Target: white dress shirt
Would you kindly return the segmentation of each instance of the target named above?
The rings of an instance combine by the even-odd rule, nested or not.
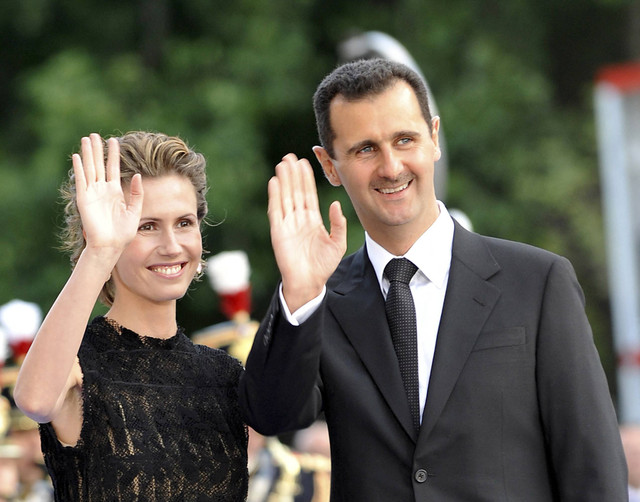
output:
[[[420,415],[422,416],[427,396],[427,392],[436,341],[450,271],[454,226],[453,221],[443,203],[438,201],[440,212],[439,216],[431,226],[414,244],[403,257],[407,258],[417,266],[418,270],[409,284],[416,307],[416,318],[418,338],[418,357],[420,408]],[[365,232],[365,238],[367,253],[375,271],[383,295],[385,299],[390,283],[383,274],[385,267],[390,260],[398,257],[391,254],[378,244]],[[306,320],[317,308],[324,298],[326,289],[318,296],[291,314],[284,300],[280,286],[280,300],[286,318],[294,325],[298,325]]]
[[[414,244],[404,256],[419,268],[409,284],[416,308],[416,319],[418,338],[418,357],[420,412],[421,418],[424,409],[440,320],[448,281],[451,260],[454,224],[444,205],[440,202],[440,215],[432,225]],[[383,274],[385,266],[392,258],[401,258],[391,254],[365,234],[367,253],[372,264],[385,299],[390,283]]]

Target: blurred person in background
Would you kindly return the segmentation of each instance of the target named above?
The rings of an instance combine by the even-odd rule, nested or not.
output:
[[[20,488],[18,462],[22,452],[18,446],[9,444],[2,443],[0,446],[0,502],[14,502],[18,500],[19,486]]]
[[[629,502],[640,502],[640,424],[623,424],[620,428],[621,436],[629,473]]]
[[[38,424],[24,414],[14,405],[13,392],[17,375],[21,364],[42,322],[42,312],[38,304],[18,299],[14,299],[0,307],[0,329],[4,334],[6,342],[1,375],[2,380],[3,424],[3,448],[11,452],[18,452],[13,459],[6,461],[16,470],[17,482],[14,497],[7,500],[21,502],[49,502],[53,500],[53,488],[45,467],[43,455],[41,450]]]
[[[52,484],[47,472],[41,446],[38,424],[14,406],[10,411],[11,425],[6,438],[7,443],[18,447],[21,453],[17,461],[19,480],[18,501],[23,502],[49,502],[54,500]]]

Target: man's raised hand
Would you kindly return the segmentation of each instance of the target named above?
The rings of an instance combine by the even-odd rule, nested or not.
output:
[[[276,167],[276,175],[269,180],[268,191],[269,198],[268,209],[272,244],[275,256],[283,280],[283,294],[289,310],[292,312],[320,294],[329,277],[336,269],[346,250],[346,220],[343,215],[339,202],[333,202],[329,209],[330,233],[325,228],[319,208],[317,192],[312,168],[306,159],[299,159],[293,154],[287,154]]]

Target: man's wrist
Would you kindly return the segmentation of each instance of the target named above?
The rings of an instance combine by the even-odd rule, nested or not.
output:
[[[291,312],[283,294],[282,282],[279,287],[279,297],[284,316],[292,325],[297,326],[301,324],[309,318],[318,308],[322,302],[326,293],[326,287],[323,288],[320,294],[309,301],[300,306],[292,313]]]

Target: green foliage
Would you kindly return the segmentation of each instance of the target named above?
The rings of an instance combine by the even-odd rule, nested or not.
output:
[[[611,343],[596,152],[590,94],[592,76],[600,65],[625,58],[623,17],[631,2],[620,0],[582,0],[574,2],[452,0],[446,3],[417,0],[376,0],[366,4],[340,1],[246,0],[230,3],[190,0],[123,1],[5,0],[0,7],[0,112],[0,211],[3,231],[0,235],[0,304],[17,297],[38,302],[46,311],[69,275],[68,262],[56,249],[61,213],[57,191],[70,166],[69,155],[78,148],[80,137],[95,131],[107,136],[141,128],[179,135],[208,159],[210,217],[204,244],[211,253],[232,249],[245,249],[251,259],[255,317],[261,317],[278,277],[270,246],[266,213],[266,184],[280,158],[289,151],[312,159],[316,136],[310,100],[317,83],[337,62],[336,46],[349,34],[369,30],[385,31],[405,45],[422,69],[437,100],[449,157],[447,205],[465,210],[479,232],[536,244],[571,258],[584,287],[596,340],[607,363]],[[222,319],[214,293],[205,281],[195,285],[179,306],[180,321],[189,332]],[[323,212],[334,198],[341,200],[349,222],[349,252],[363,244],[362,230],[343,190],[330,187],[319,172],[317,178]]]

